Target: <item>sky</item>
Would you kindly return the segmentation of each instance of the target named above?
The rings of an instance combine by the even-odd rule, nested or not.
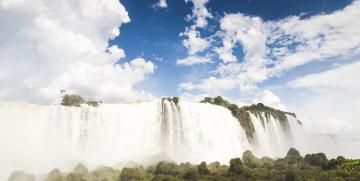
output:
[[[360,27],[360,1],[341,0],[337,1],[319,0],[270,1],[264,0],[124,0],[63,0],[50,2],[45,0],[0,0],[0,100],[23,101],[45,104],[57,102],[61,90],[77,93],[88,99],[102,100],[106,102],[128,102],[153,99],[170,96],[179,96],[182,100],[197,101],[206,96],[215,96],[220,95],[240,105],[262,102],[267,105],[283,110],[295,112],[309,130],[316,132],[338,134],[347,139],[360,140],[360,114],[357,110],[360,106]]]

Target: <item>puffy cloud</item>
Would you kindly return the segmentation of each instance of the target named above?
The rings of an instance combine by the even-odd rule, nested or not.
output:
[[[123,5],[118,0],[97,0],[55,1],[51,2],[44,0],[21,0],[17,1],[3,0],[0,3],[0,22],[3,26],[0,30],[0,57],[2,57],[0,64],[1,75],[0,80],[1,98],[6,99],[42,102],[50,102],[56,99],[59,91],[63,89],[78,93],[86,97],[108,101],[125,101],[150,98],[151,94],[144,91],[135,91],[132,86],[145,79],[147,75],[154,72],[155,67],[152,63],[140,58],[121,64],[117,64],[118,60],[125,57],[125,52],[115,45],[109,47],[108,40],[114,38],[120,34],[119,27],[124,23],[128,23],[130,19]]]
[[[212,18],[211,13],[207,10],[206,5],[208,2],[208,0],[185,0],[186,3],[191,2],[193,3],[192,15],[188,15],[187,18],[189,20],[194,20],[195,24],[190,27],[186,27],[184,32],[179,35],[185,37],[183,41],[183,45],[187,48],[188,52],[188,57],[178,60],[177,63],[178,64],[192,65],[194,64],[211,62],[210,58],[212,58],[208,56],[202,57],[196,54],[205,50],[210,46],[210,41],[205,38],[202,38],[199,31],[196,29],[201,28],[205,28],[207,25],[207,18]]]
[[[193,3],[192,15],[188,15],[187,17],[190,21],[190,19],[194,19],[196,27],[203,28],[207,26],[207,18],[211,18],[213,17],[211,13],[207,10],[206,5],[209,1],[210,0],[185,0],[186,3],[191,2]]]
[[[280,98],[272,92],[268,90],[265,90],[265,91],[258,93],[256,97],[254,98],[252,102],[256,104],[257,103],[263,103],[263,104],[280,110],[287,111],[287,109],[285,105],[281,103]]]
[[[190,28],[186,28],[185,32],[180,34],[180,36],[184,36],[187,37],[187,38],[183,40],[183,45],[188,49],[188,53],[189,55],[193,55],[204,50],[209,47],[210,43],[205,39],[201,38],[200,35],[199,31],[195,30],[195,27],[193,26]]]
[[[160,0],[153,6],[156,8],[167,8],[168,6],[166,0]]]
[[[244,60],[249,64],[256,64],[256,66],[262,66],[266,61],[263,57],[265,56],[266,48],[265,44],[266,40],[266,36],[264,30],[264,26],[262,20],[258,17],[254,17],[246,16],[242,14],[226,14],[220,21],[220,27],[222,31],[222,37],[223,47],[219,48],[216,50],[220,57],[225,63],[230,62],[236,62],[236,57],[232,53],[234,46],[238,43],[242,44],[244,54],[245,54]]]
[[[187,65],[202,64],[206,63],[211,62],[211,58],[208,56],[202,56],[204,57],[198,56],[190,56],[186,57],[187,58],[177,60],[177,63],[175,64]]]
[[[192,91],[209,92],[204,85],[222,86],[222,83],[217,83],[207,84],[206,82],[225,82],[222,80],[230,80],[234,82],[233,86],[217,87],[211,87],[211,90],[227,90],[237,88],[242,92],[248,92],[256,90],[257,84],[276,76],[282,76],[286,71],[313,61],[319,60],[324,61],[334,58],[341,60],[349,59],[360,55],[360,25],[356,18],[360,16],[360,1],[355,1],[343,9],[327,14],[322,14],[305,18],[299,16],[295,16],[273,21],[264,21],[259,17],[247,16],[239,13],[231,14],[225,14],[220,21],[220,31],[216,32],[213,36],[221,40],[222,45],[211,44],[208,48],[218,54],[221,61],[218,65],[216,69],[210,73],[217,73],[192,84],[196,87]],[[240,62],[234,54],[237,47],[241,48],[244,55],[243,60]]]

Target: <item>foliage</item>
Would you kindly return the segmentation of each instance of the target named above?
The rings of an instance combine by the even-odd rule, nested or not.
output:
[[[122,169],[120,176],[119,175],[118,181],[126,181],[141,180],[145,180],[146,177],[144,172],[139,168],[128,168],[126,167]]]
[[[315,181],[319,180],[334,181],[351,181],[360,180],[360,159],[348,159],[341,157],[328,161],[324,153],[307,154],[304,159],[295,148],[291,148],[285,157],[274,160],[268,157],[258,158],[249,151],[244,152],[242,158],[234,158],[230,160],[229,165],[220,164],[219,162],[215,162],[208,164],[205,162],[195,165],[188,163],[183,163],[179,164],[163,161],[148,167],[144,171],[142,166],[126,167],[121,170],[114,169],[110,167],[100,167],[92,171],[87,171],[86,167],[80,164],[73,169],[73,172],[67,173],[63,173],[56,169],[52,170],[45,179],[45,181],[104,181],[135,181],[139,180],[150,181],[183,181],[188,180],[193,181],[197,180],[202,181],[222,181],[243,180],[248,181],[253,180],[266,181],[264,180],[277,181]],[[8,180],[20,180],[31,181],[35,180],[35,176],[22,172],[14,172]]]
[[[77,165],[73,170],[74,173],[85,175],[88,174],[88,170],[86,166],[80,163],[80,164]]]
[[[12,173],[8,179],[8,181],[35,181],[35,176],[31,174],[29,174],[23,171],[16,171]]]
[[[260,159],[259,159],[252,154],[251,151],[248,150],[244,152],[242,157],[242,161],[244,165],[248,166],[250,168],[257,168],[261,167],[262,164]]]
[[[210,173],[209,168],[208,170],[206,162],[201,162],[199,166],[197,168],[198,173],[201,175],[206,175]]]
[[[85,102],[85,101],[81,96],[73,94],[67,94],[63,96],[62,100],[61,105],[66,106],[71,106],[80,107],[81,104]]]
[[[234,158],[230,160],[230,167],[228,171],[229,175],[240,175],[242,173],[242,169],[243,165],[241,159],[239,158]]]
[[[64,94],[62,98],[62,100],[61,105],[65,106],[76,107],[80,107],[82,103],[83,105],[85,102],[88,106],[97,107],[103,102],[101,101],[89,100],[87,101],[79,95],[73,94]]]
[[[305,155],[305,162],[309,164],[309,165],[322,167],[323,168],[327,168],[329,163],[329,162],[325,154],[323,153],[317,153],[315,154],[309,154]]]

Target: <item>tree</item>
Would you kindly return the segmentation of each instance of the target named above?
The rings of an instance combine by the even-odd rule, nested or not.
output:
[[[294,148],[290,148],[288,152],[287,153],[286,159],[288,160],[288,164],[299,164],[303,162],[303,159],[300,154],[299,151]]]
[[[71,106],[80,107],[81,104],[85,102],[85,101],[81,96],[73,94],[72,95],[68,94],[66,95],[64,95],[62,101],[61,105],[67,106]]]
[[[130,168],[124,167],[126,168],[123,168],[120,175],[118,179],[118,181],[127,181],[144,180],[145,178],[145,174],[143,172],[140,168]]]
[[[299,179],[299,178],[296,172],[292,170],[288,170],[286,174],[285,181],[298,181]]]
[[[238,105],[234,104],[230,104],[229,103],[228,108],[232,113],[234,115],[237,113],[239,108]]]
[[[242,160],[243,164],[251,168],[257,168],[261,166],[261,160],[254,156],[251,152],[251,151],[248,150],[243,153]]]
[[[230,160],[230,167],[228,171],[229,174],[232,175],[240,175],[242,172],[242,166],[243,168],[242,162],[240,158],[234,158]]]
[[[201,165],[198,165],[197,169],[199,174],[201,175],[205,175],[210,173],[209,169],[207,167],[206,161],[205,163],[204,161],[199,164]]]
[[[77,165],[73,170],[74,173],[85,175],[88,174],[88,170],[86,166],[80,163],[80,164]]]
[[[328,167],[329,162],[325,154],[323,153],[318,153],[314,154],[307,154],[305,157],[305,162],[309,164],[309,165],[322,167],[323,169]]]
[[[176,176],[180,174],[181,172],[179,168],[179,166],[174,163],[172,163],[161,161],[163,162],[159,162],[156,167],[154,173],[156,175],[162,174],[165,175],[169,175]]]

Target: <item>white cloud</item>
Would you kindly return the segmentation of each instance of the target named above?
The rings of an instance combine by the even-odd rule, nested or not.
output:
[[[272,34],[285,37],[289,36],[294,37],[289,43],[298,43],[293,52],[282,58],[276,67],[272,70],[275,74],[316,60],[323,60],[334,57],[340,58],[349,57],[360,54],[360,23],[357,18],[360,17],[360,1],[355,1],[351,4],[343,9],[330,14],[320,15],[314,16],[306,19],[302,19],[298,16],[294,16],[286,18],[277,22],[270,22],[271,26],[276,27],[276,31],[272,32]]]
[[[188,53],[189,55],[193,55],[199,52],[201,52],[208,48],[210,44],[207,40],[200,37],[200,35],[199,31],[195,30],[195,27],[193,26],[190,28],[186,28],[185,32],[180,34],[180,36],[184,36],[187,38],[183,40],[183,45],[188,49]]]
[[[131,22],[127,12],[122,4],[116,0],[106,0],[56,1],[36,0],[32,1],[26,0],[13,1],[9,0],[2,0],[0,6],[0,22],[2,26],[0,30],[0,55],[1,59],[0,66],[1,77],[0,79],[1,99],[23,100],[41,102],[50,102],[55,100],[60,90],[64,89],[76,92],[86,97],[109,101],[126,101],[138,99],[148,99],[152,95],[144,91],[135,91],[132,86],[145,79],[147,75],[154,72],[155,67],[152,63],[140,58],[121,64],[114,64],[120,59],[125,57],[125,52],[115,45],[108,48],[108,40],[114,38],[120,34],[119,27],[124,23]]]
[[[176,63],[176,64],[187,65],[202,64],[206,63],[211,62],[211,58],[208,56],[189,56],[183,59],[178,59]]]
[[[310,74],[303,77],[298,78],[290,82],[289,83],[290,87],[297,88],[304,88],[312,90],[318,92],[340,91],[353,92],[360,93],[360,72],[359,74],[360,66],[360,61],[356,61],[356,62],[345,65],[339,66],[324,72]]]
[[[325,61],[335,57],[338,61],[350,59],[360,55],[360,25],[356,17],[360,17],[360,1],[355,1],[343,9],[327,14],[322,14],[306,18],[299,16],[294,16],[274,21],[264,21],[259,17],[253,17],[244,15],[239,13],[233,14],[226,14],[220,21],[220,31],[212,35],[221,39],[222,44],[219,48],[216,44],[211,44],[208,48],[218,54],[222,61],[212,73],[216,73],[216,76],[212,75],[207,78],[192,83],[195,87],[192,91],[209,92],[208,87],[203,85],[222,86],[222,83],[216,83],[208,84],[205,82],[225,82],[222,80],[230,80],[234,82],[232,86],[218,87],[211,87],[211,90],[227,90],[237,88],[242,92],[248,92],[256,90],[257,84],[276,76],[283,76],[286,71],[313,61]],[[243,60],[239,62],[234,52],[242,49],[244,55]]]
[[[207,18],[212,18],[211,13],[207,10],[206,5],[210,0],[185,0],[185,3],[192,2],[193,6],[192,11],[192,15],[188,15],[187,18],[189,20],[194,20],[195,24],[189,27],[186,27],[184,32],[180,33],[180,36],[186,37],[183,41],[183,45],[187,48],[188,52],[186,53],[188,54],[186,58],[181,59],[177,61],[177,64],[193,65],[194,64],[211,62],[211,61],[209,56],[201,57],[195,54],[205,51],[210,45],[210,41],[205,38],[202,38],[199,31],[196,29],[201,28],[206,28],[207,24]]]
[[[167,8],[168,6],[167,2],[165,1],[167,0],[160,0],[153,6],[156,8]]]
[[[192,15],[188,15],[188,19],[194,19],[196,27],[203,28],[207,26],[207,18],[211,18],[213,17],[211,13],[207,10],[206,5],[209,1],[210,0],[185,0],[186,3],[191,2],[193,3]]]
[[[285,105],[281,103],[280,98],[272,92],[268,90],[265,90],[265,91],[258,93],[256,97],[254,98],[252,102],[255,104],[258,103],[263,103],[263,104],[280,110],[287,111],[287,109]]]

